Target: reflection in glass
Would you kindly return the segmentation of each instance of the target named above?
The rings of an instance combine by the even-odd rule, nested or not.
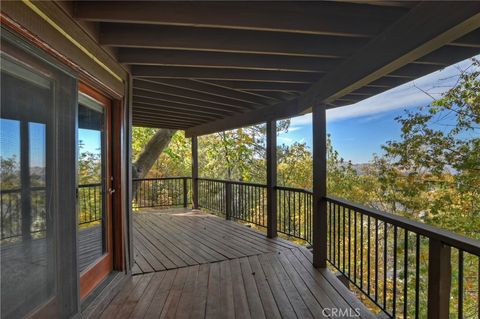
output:
[[[0,172],[1,182],[0,186],[1,200],[0,226],[1,280],[1,318],[16,318],[24,316],[47,301],[54,295],[55,279],[55,236],[51,218],[48,213],[50,208],[51,178],[47,157],[51,141],[51,117],[53,113],[52,84],[49,80],[2,58],[2,68],[0,136]]]
[[[78,175],[79,185],[78,211],[79,231],[79,267],[80,273],[102,256],[105,251],[104,234],[104,171],[103,167],[104,157],[104,134],[103,130],[104,124],[104,113],[102,107],[81,94],[80,102],[83,103],[78,106],[78,139],[79,143],[78,148],[78,165],[79,171]]]

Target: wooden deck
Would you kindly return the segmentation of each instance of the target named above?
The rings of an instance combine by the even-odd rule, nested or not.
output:
[[[166,211],[158,213],[137,213],[134,218],[135,272],[102,313],[100,318],[299,318],[321,318],[325,317],[354,318],[373,318],[373,316],[329,270],[317,270],[311,265],[312,254],[306,249],[282,239],[269,239],[264,235],[243,225],[199,212],[183,211]],[[332,309],[337,309],[337,316],[330,316]]]
[[[234,222],[228,222],[216,216],[198,211],[192,211],[180,209],[161,212],[137,213],[134,218],[134,244],[135,266],[132,274],[139,274],[191,266],[272,252],[276,252],[297,247],[296,245],[288,241],[280,239],[269,239],[264,235],[245,226]]]

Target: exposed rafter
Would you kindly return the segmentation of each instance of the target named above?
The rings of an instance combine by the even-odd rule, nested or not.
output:
[[[184,110],[194,109],[224,116],[228,116],[235,113],[232,109],[227,109],[221,105],[212,104],[210,103],[192,99],[180,97],[178,96],[165,94],[149,90],[145,90],[138,87],[135,87],[133,91],[134,96],[139,96],[146,97],[160,101],[159,103],[164,103],[166,102],[176,106],[177,108],[186,109]]]
[[[175,66],[184,67],[201,67],[210,68],[254,70],[281,71],[314,72],[327,72],[336,66],[342,60],[329,58],[280,56],[273,57],[268,55],[215,52],[186,51],[180,50],[144,49],[138,48],[121,48],[118,52],[118,61],[125,64],[142,65]]]
[[[274,100],[260,94],[250,93],[224,86],[216,85],[198,80],[184,79],[149,79],[149,81],[196,92],[200,92],[206,94],[240,101],[255,104],[262,106],[273,104]]]
[[[199,135],[258,123],[260,119],[264,121],[294,116],[306,111],[316,103],[322,102],[326,103],[333,102],[343,96],[387,75],[451,42],[480,27],[480,3],[476,2],[464,3],[453,10],[450,3],[421,3],[377,37],[348,60],[322,78],[297,99],[235,116],[192,128],[186,131],[187,136]]]
[[[166,49],[196,51],[241,53],[314,57],[335,58],[340,58],[349,56],[356,50],[368,43],[369,38],[348,38],[329,36],[322,36],[306,34],[289,34],[274,32],[267,32],[219,29],[147,25],[114,24],[109,23],[100,25],[100,43],[106,46],[121,47]]]
[[[102,21],[136,23],[220,28],[250,30],[263,30],[281,32],[334,35],[339,36],[362,37],[375,35],[386,27],[392,19],[398,18],[407,11],[403,8],[368,6],[348,3],[310,2],[279,2],[274,4],[267,2],[148,2],[107,2],[77,2],[75,13],[76,18],[92,21]]]
[[[154,92],[186,98],[196,101],[200,101],[208,103],[213,105],[222,106],[218,108],[229,110],[241,111],[256,108],[252,104],[241,101],[220,97],[216,97],[211,95],[178,88],[162,84],[139,79],[134,80],[134,88],[137,88]]]
[[[184,78],[210,80],[233,80],[258,81],[288,83],[306,83],[319,80],[323,74],[322,72],[315,73],[297,72],[275,71],[246,70],[234,69],[229,70],[216,68],[175,67],[169,66],[155,66],[134,65],[131,69],[133,77],[152,78]]]

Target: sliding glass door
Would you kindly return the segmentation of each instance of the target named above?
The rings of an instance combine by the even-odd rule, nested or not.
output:
[[[1,318],[18,318],[33,314],[43,317],[58,317],[75,313],[78,306],[72,302],[76,298],[77,280],[73,275],[75,271],[75,238],[68,228],[74,226],[75,218],[67,216],[65,211],[75,211],[75,164],[75,125],[74,118],[76,94],[76,81],[67,74],[56,69],[27,50],[21,49],[2,38],[1,78],[0,155],[1,197],[0,216]]]
[[[112,271],[112,237],[111,198],[113,193],[110,148],[110,112],[111,104],[108,99],[81,83],[78,101],[78,131],[77,135],[78,145],[78,200],[77,209],[78,231],[78,257],[80,277],[80,294],[81,300]]]

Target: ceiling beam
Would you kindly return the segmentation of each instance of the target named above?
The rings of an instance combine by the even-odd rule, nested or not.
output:
[[[207,102],[199,101],[187,98],[183,98],[178,96],[165,94],[135,87],[133,91],[134,96],[146,97],[160,101],[163,103],[168,103],[180,109],[194,109],[202,112],[216,114],[224,116],[235,114],[235,111],[228,109],[224,106],[212,104]]]
[[[157,101],[146,98],[139,97],[133,96],[133,104],[136,110],[142,111],[146,111],[150,112],[154,114],[162,114],[163,111],[167,114],[187,116],[196,119],[212,120],[220,118],[219,116],[215,115],[209,115],[204,113],[200,113],[193,110],[183,110],[169,107],[159,103]]]
[[[467,47],[480,48],[480,43],[478,40],[480,37],[480,27],[472,32],[452,42],[452,45],[459,46]]]
[[[275,56],[252,54],[226,53],[224,52],[210,52],[175,50],[153,49],[129,48],[119,48],[117,55],[118,61],[123,64],[146,65],[171,66],[196,67],[231,69],[245,69],[254,70],[277,71],[319,72],[326,72],[332,69],[335,65],[341,61],[340,59],[309,57]]]
[[[159,123],[155,123],[150,121],[137,120],[133,122],[133,126],[135,127],[139,127],[158,128],[170,129],[179,130],[183,130],[188,127],[185,126],[179,125],[174,125],[170,123],[162,123],[164,124]]]
[[[240,90],[257,91],[261,92],[262,91],[277,91],[298,92],[302,92],[307,90],[312,83],[280,83],[268,82],[236,81],[209,80],[208,83],[217,84],[217,85],[226,86]]]
[[[225,117],[226,114],[219,113],[212,110],[206,111],[195,106],[187,106],[170,102],[164,101],[149,97],[148,94],[142,94],[138,95],[134,92],[133,96],[134,100],[138,100],[143,102],[144,104],[148,104],[152,110],[163,109],[177,112],[183,114],[189,114],[219,119],[220,118]]]
[[[150,114],[134,113],[132,115],[132,119],[135,120],[142,120],[154,122],[165,123],[170,123],[176,125],[192,126],[196,124],[196,122],[188,121],[180,119],[174,119],[165,117],[153,118]]]
[[[276,3],[266,2],[257,2],[253,3],[245,2],[154,2],[85,2],[81,1],[76,4],[74,16],[79,19],[91,21],[103,21],[168,25],[223,28],[232,29],[273,31],[280,32],[335,35],[340,36],[363,37],[376,35],[388,25],[406,12],[404,8],[386,8],[357,4],[318,2],[280,2]]]
[[[257,54],[303,56],[331,58],[340,58],[349,56],[368,42],[369,38],[349,38],[300,34],[287,34],[275,32],[267,32],[219,29],[145,25],[103,23],[100,25],[99,40],[100,44],[107,46],[181,50],[214,52],[246,53]]]
[[[255,104],[262,106],[270,105],[278,101],[262,95],[253,93],[250,93],[224,86],[221,86],[197,80],[183,79],[149,79],[149,81],[166,85],[196,92],[200,92],[202,93],[245,102]]]
[[[174,115],[167,112],[156,112],[156,114],[150,111],[146,111],[141,109],[135,108],[132,112],[133,117],[142,116],[148,118],[155,119],[172,120],[178,122],[194,124],[197,124],[207,122],[208,120],[195,119],[191,117],[187,117],[183,115]]]
[[[233,69],[205,68],[185,67],[163,66],[154,66],[132,65],[131,72],[134,77],[151,78],[170,78],[216,80],[233,80],[256,81],[290,83],[306,83],[316,81],[322,77],[323,73],[290,72],[286,71],[271,71],[249,70]]]
[[[209,103],[212,105],[216,105],[224,109],[229,109],[235,111],[241,111],[256,108],[251,103],[219,97],[214,96],[207,94],[192,91],[178,88],[153,82],[147,80],[139,79],[134,79],[134,88],[139,88],[145,90],[149,90],[153,92],[157,92],[161,93],[190,99],[196,101],[200,101]]]
[[[388,76],[400,77],[404,77],[412,79],[431,73],[438,70],[443,67],[441,65],[431,64],[422,64],[410,63],[390,73]]]
[[[450,3],[433,3],[423,2],[410,10],[407,14],[364,47],[359,52],[311,86],[306,92],[296,99],[224,119],[191,128],[186,131],[186,136],[196,136],[253,124],[264,121],[291,117],[306,112],[316,103],[330,103],[402,67],[480,27],[480,2],[464,2],[453,10]]]
[[[435,64],[445,66],[450,65],[463,60],[474,56],[480,54],[480,47],[466,47],[450,45],[447,45],[415,61],[415,63],[422,63]]]

